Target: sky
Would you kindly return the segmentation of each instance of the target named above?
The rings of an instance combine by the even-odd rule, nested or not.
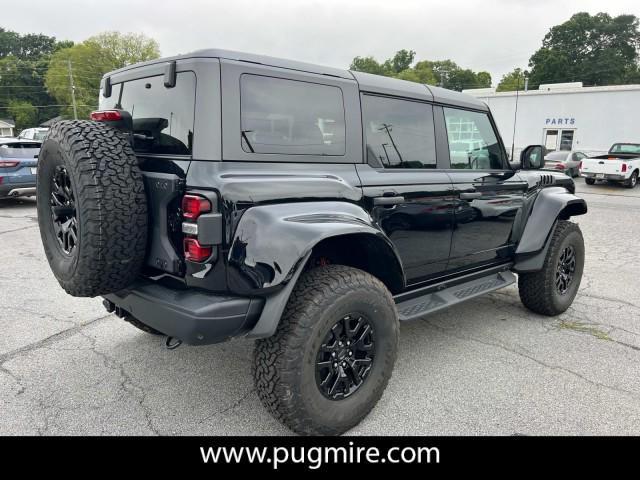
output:
[[[490,72],[495,86],[503,75],[516,67],[526,68],[530,56],[540,45],[549,28],[567,20],[576,12],[585,11],[593,14],[603,10],[613,16],[625,13],[640,15],[640,1],[636,0],[366,0],[64,0],[31,0],[23,2],[0,0],[1,12],[0,27],[22,33],[42,33],[61,39],[81,41],[96,33],[112,30],[141,33],[158,40],[163,57],[205,48],[221,48],[275,56],[347,69],[353,57],[371,55],[382,61],[403,48],[416,51],[416,60],[452,59],[462,67]]]

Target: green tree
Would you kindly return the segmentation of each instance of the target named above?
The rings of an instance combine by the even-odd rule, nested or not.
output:
[[[544,38],[540,49],[531,56],[529,64],[531,68],[530,84],[582,81],[588,85],[602,85],[628,83],[638,78],[638,60],[640,45],[639,19],[633,15],[620,15],[614,18],[605,13],[591,14],[583,12],[574,15],[567,21],[551,28]]]
[[[468,69],[462,69],[454,62],[450,60],[433,61],[425,60],[419,61],[412,66],[416,54],[415,50],[399,50],[392,58],[380,63],[373,57],[355,57],[350,66],[351,70],[393,77],[415,82],[432,85],[437,85],[456,90],[471,88],[489,87],[491,83],[491,75],[487,72],[474,72]]]
[[[521,90],[524,88],[525,80],[525,75],[524,71],[520,68],[516,68],[511,72],[504,74],[502,78],[496,89],[499,92]]]
[[[133,63],[159,58],[159,49],[156,41],[140,35],[109,32],[92,37],[81,43],[57,51],[52,55],[46,75],[46,87],[59,104],[66,105],[62,113],[68,117],[73,116],[71,87],[69,75],[69,65],[74,80],[76,101],[79,118],[86,118],[92,110],[97,108],[99,89],[102,76],[107,72]]]
[[[30,102],[22,100],[10,100],[8,104],[8,108],[7,110],[10,116],[14,119],[17,133],[18,132],[26,128],[32,127],[38,124],[38,109],[33,106]]]
[[[352,61],[349,67],[350,70],[355,71],[379,75],[387,75],[388,72],[386,71],[384,66],[376,61],[373,56],[362,57],[356,56]]]
[[[159,46],[156,40],[149,38],[142,34],[111,32],[105,32],[87,39],[84,43],[88,45],[94,45],[99,48],[102,54],[107,57],[102,61],[114,68],[120,68],[135,63],[158,58],[160,54]]]
[[[385,70],[398,74],[410,68],[416,55],[416,51],[402,49],[397,52],[392,58],[387,60],[384,64],[385,66]]]
[[[16,32],[10,31],[0,27],[0,58],[12,56],[22,60],[28,60],[50,54],[54,51],[56,44],[56,39],[42,34],[28,34],[22,35]]]

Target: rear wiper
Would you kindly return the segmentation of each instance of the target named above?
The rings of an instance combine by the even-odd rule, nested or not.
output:
[[[254,149],[251,144],[246,134],[252,132],[252,130],[242,130],[241,133],[242,138],[244,139],[246,143],[249,148],[251,153],[255,153]]]

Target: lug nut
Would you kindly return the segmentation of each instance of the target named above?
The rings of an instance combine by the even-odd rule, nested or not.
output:
[[[352,356],[352,351],[349,351],[348,354],[350,356]]]
[[[336,352],[332,352],[332,356],[335,357],[336,356]]]

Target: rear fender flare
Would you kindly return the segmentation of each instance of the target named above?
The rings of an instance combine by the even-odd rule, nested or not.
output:
[[[368,213],[360,206],[344,202],[298,203],[256,206],[249,209],[244,213],[233,236],[228,257],[227,277],[229,288],[233,293],[244,295],[262,295],[271,293],[287,283],[299,269],[304,267],[299,260],[306,257],[318,243],[331,237],[353,234],[368,234],[376,236],[390,253],[402,272],[401,261],[392,243],[384,233],[372,220]]]

